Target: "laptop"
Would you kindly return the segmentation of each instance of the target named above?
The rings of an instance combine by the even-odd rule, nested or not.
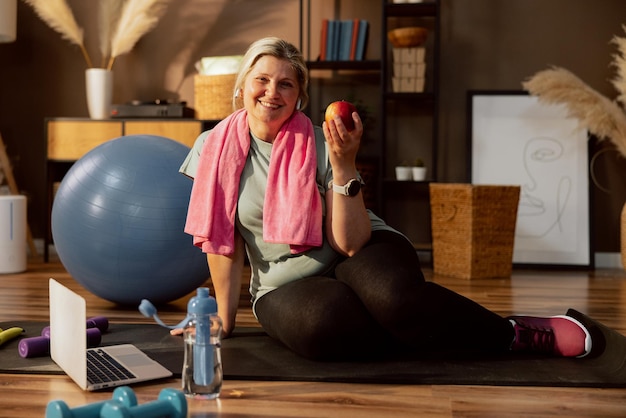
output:
[[[135,346],[130,344],[124,344],[87,349],[86,334],[86,300],[52,278],[49,281],[50,327],[50,350],[52,360],[84,390],[90,391],[124,385],[173,376],[170,371],[149,357]],[[100,370],[95,370],[96,365],[103,366]],[[88,356],[95,359],[88,362]],[[119,368],[123,370],[112,370]]]

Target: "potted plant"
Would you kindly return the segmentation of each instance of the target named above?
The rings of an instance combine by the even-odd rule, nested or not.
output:
[[[421,158],[417,158],[414,162],[412,168],[411,166],[412,174],[412,179],[415,181],[423,181],[427,178],[426,177],[427,170],[422,159]]]
[[[401,161],[395,168],[396,180],[401,181],[409,181],[413,179],[412,174],[412,168],[411,164],[406,161]]]

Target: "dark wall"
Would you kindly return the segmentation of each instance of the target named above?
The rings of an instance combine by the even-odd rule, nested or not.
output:
[[[617,48],[610,42],[614,36],[626,36],[622,26],[626,21],[626,2],[619,0],[470,0],[442,0],[442,33],[441,114],[439,150],[439,178],[445,181],[468,181],[467,174],[466,94],[468,90],[521,90],[523,81],[537,72],[552,66],[561,66],[573,72],[593,88],[612,99],[618,95],[609,80],[616,74],[610,64]],[[596,168],[599,180],[604,184],[603,190],[592,184],[592,244],[597,252],[619,252],[619,216],[626,197],[626,163],[613,152],[607,152],[597,159]]]
[[[442,0],[441,122],[439,146],[439,178],[444,181],[467,181],[466,94],[468,90],[482,89],[508,90],[521,89],[522,80],[552,65],[562,66],[575,73],[595,89],[612,98],[617,95],[608,80],[614,75],[609,63],[616,49],[610,42],[614,35],[625,35],[621,25],[626,22],[626,2],[620,0]],[[186,0],[172,2],[167,14],[155,30],[144,37],[130,54],[119,58],[115,64],[114,102],[120,103],[133,99],[166,98],[193,102],[193,63],[203,56],[239,54],[252,41],[262,36],[278,35],[298,44],[298,1],[220,0]],[[21,0],[18,6],[18,40],[11,44],[0,44],[0,130],[7,144],[19,186],[29,197],[31,226],[35,237],[42,237],[44,228],[44,118],[54,116],[87,116],[84,88],[84,62],[78,50],[46,26]],[[619,251],[619,215],[626,193],[623,179],[624,164],[613,155],[612,161],[598,158],[598,174],[610,192],[594,189],[594,244],[598,251]],[[80,24],[85,26],[88,47],[98,62],[93,2],[69,0]],[[370,43],[380,39],[379,34],[372,34]]]

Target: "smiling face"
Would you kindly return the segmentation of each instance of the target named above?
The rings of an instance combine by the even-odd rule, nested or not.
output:
[[[294,113],[300,93],[300,89],[296,72],[287,60],[266,55],[259,58],[246,77],[243,89],[243,104],[248,113],[248,120],[250,128],[254,135],[267,142],[273,142],[281,126]]]

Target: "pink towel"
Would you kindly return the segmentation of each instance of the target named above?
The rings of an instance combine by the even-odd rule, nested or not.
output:
[[[321,199],[316,182],[316,170],[317,164],[314,131],[310,119],[300,112],[295,112],[293,116],[283,124],[273,144],[269,168],[263,215],[263,229],[265,242],[290,244],[292,253],[298,253],[322,244],[322,212]],[[215,126],[206,139],[201,154],[191,194],[186,223],[185,232],[194,236],[194,245],[199,246],[206,253],[229,255],[234,252],[234,228],[240,177],[246,161],[250,145],[250,134],[246,111],[241,108]]]

